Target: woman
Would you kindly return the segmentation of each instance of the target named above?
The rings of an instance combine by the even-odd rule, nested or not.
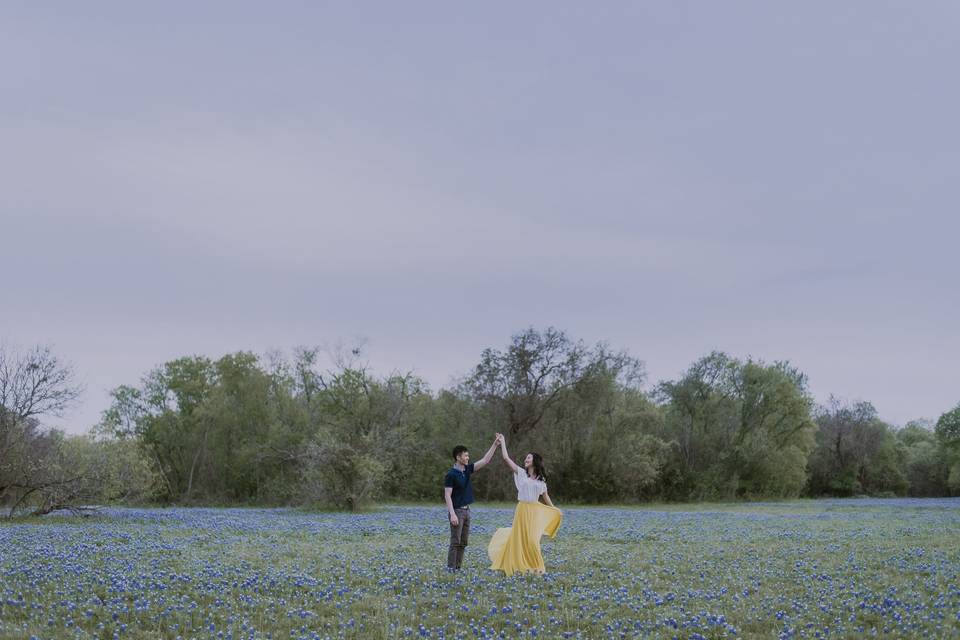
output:
[[[523,469],[510,459],[503,436],[498,434],[497,438],[500,444],[503,458],[512,470],[518,491],[518,500],[512,527],[497,529],[488,547],[488,554],[492,562],[491,569],[504,571],[508,576],[516,572],[528,572],[545,573],[545,567],[540,547],[540,538],[544,533],[554,538],[562,520],[562,512],[553,505],[548,494],[542,457],[535,453],[527,454]]]

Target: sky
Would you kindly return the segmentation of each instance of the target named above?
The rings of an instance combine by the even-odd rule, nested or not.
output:
[[[176,357],[365,341],[367,361],[376,372],[413,371],[438,390],[472,369],[485,347],[504,348],[519,330],[554,326],[590,344],[602,340],[645,361],[650,389],[716,348],[743,359],[788,360],[807,374],[815,399],[868,400],[893,424],[940,415],[960,402],[957,367],[960,358],[960,179],[960,85],[954,80],[960,53],[960,5],[953,2],[763,2],[549,2],[259,3],[2,3],[0,17],[0,338],[8,348],[45,344],[74,366],[86,388],[79,405],[55,425],[77,434],[90,428],[109,404],[109,391]]]

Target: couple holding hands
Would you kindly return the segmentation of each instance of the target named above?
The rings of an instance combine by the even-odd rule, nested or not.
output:
[[[454,464],[444,478],[444,495],[450,523],[450,542],[447,564],[449,570],[461,569],[464,551],[468,543],[471,516],[469,505],[474,501],[471,480],[472,473],[490,463],[499,445],[503,459],[513,474],[518,493],[518,500],[512,527],[497,529],[488,545],[488,554],[492,562],[491,569],[504,571],[508,575],[518,572],[546,572],[540,548],[540,539],[544,533],[554,538],[561,523],[562,512],[553,505],[547,492],[546,477],[542,456],[531,452],[525,456],[522,467],[509,458],[504,436],[498,433],[485,455],[475,463],[471,463],[468,449],[461,445],[453,449]]]

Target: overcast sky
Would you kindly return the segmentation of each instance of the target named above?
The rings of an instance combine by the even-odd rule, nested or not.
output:
[[[814,396],[869,400],[892,423],[939,415],[960,401],[960,175],[959,3],[951,2],[762,2],[562,3],[552,2],[417,3],[4,3],[0,11],[0,336],[7,345],[49,344],[75,366],[88,390],[64,426],[75,433],[86,430],[109,404],[108,391],[173,358],[366,338],[370,364],[378,371],[414,370],[438,389],[475,365],[484,347],[502,347],[525,326],[557,326],[576,338],[624,348],[647,363],[650,384],[674,377],[711,349],[769,360],[788,359],[808,374]]]

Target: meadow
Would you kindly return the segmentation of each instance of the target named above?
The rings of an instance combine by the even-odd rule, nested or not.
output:
[[[959,637],[960,629],[960,499],[865,499],[633,508],[567,508],[558,538],[542,542],[548,575],[504,577],[487,569],[486,544],[496,527],[510,525],[512,505],[476,506],[464,571],[449,574],[444,567],[447,539],[444,509],[438,506],[392,506],[361,514],[313,513],[291,509],[102,509],[93,517],[53,516],[38,520],[0,523],[0,638],[210,638],[231,640],[297,638],[762,638]]]

